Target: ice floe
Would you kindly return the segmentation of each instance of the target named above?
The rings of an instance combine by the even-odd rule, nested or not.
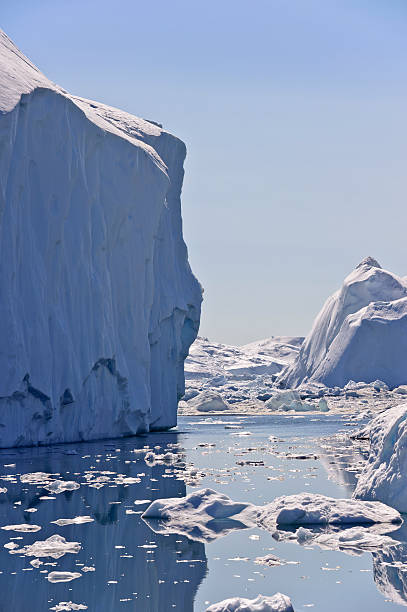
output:
[[[259,595],[254,599],[250,600],[246,598],[237,597],[233,597],[211,605],[206,610],[206,612],[294,612],[290,598],[280,593],[277,593],[272,596],[265,596]]]
[[[80,488],[80,484],[73,481],[55,480],[47,484],[42,487],[54,494],[58,494],[62,493],[66,491],[72,491]]]
[[[92,517],[88,516],[80,516],[69,519],[67,518],[63,519],[63,518],[52,521],[50,522],[59,526],[76,525],[80,525],[86,523],[93,522],[94,520]]]
[[[80,551],[81,547],[80,543],[76,542],[69,542],[63,537],[57,534],[53,535],[45,540],[40,540],[20,548],[15,549],[8,551],[12,554],[24,555],[28,557],[31,556],[39,558],[44,557],[50,557],[54,559],[59,559],[68,553],[72,554],[76,554]]]
[[[48,573],[46,577],[49,582],[54,583],[65,582],[69,582],[75,579],[82,577],[82,574],[78,572],[60,571],[53,571]]]
[[[61,602],[49,609],[55,612],[67,612],[83,610],[87,610],[88,608],[89,607],[83,604],[77,604],[70,601],[68,602]]]
[[[36,525],[32,524],[18,524],[14,525],[7,525],[0,528],[3,530],[9,531],[24,532],[36,532],[40,530],[41,530],[41,526]]]
[[[282,526],[327,525],[372,525],[377,523],[400,524],[402,520],[399,512],[379,502],[359,501],[351,499],[336,499],[316,494],[302,494],[280,497],[263,506],[257,506],[253,504],[235,502],[225,495],[210,489],[203,489],[192,493],[183,498],[171,498],[155,500],[141,516],[155,532],[178,533],[200,541],[209,541],[225,535],[232,530],[257,526],[272,532]]]

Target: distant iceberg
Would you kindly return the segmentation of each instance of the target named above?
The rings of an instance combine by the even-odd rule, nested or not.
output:
[[[182,230],[180,197],[184,172],[185,144],[155,123],[139,119],[123,111],[70,95],[47,79],[0,30],[0,407],[0,447],[19,446],[123,436],[176,425],[177,401],[184,393],[184,360],[198,332],[202,289],[190,270]]]
[[[288,366],[281,379],[287,387],[296,387],[304,382],[313,381],[331,387],[344,387],[350,381],[370,383],[376,381],[382,381],[392,389],[407,382],[407,280],[381,268],[378,262],[369,256],[361,262],[345,280],[340,290],[329,298],[319,314],[294,363]]]

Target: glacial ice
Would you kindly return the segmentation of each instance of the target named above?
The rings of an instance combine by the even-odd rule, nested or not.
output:
[[[385,411],[372,420],[364,430],[364,435],[369,437],[370,443],[370,453],[367,463],[359,477],[354,494],[355,499],[379,500],[395,508],[401,512],[407,512],[407,404],[406,403]]]
[[[47,79],[0,30],[0,276],[2,288],[0,300],[0,448],[122,436],[175,426],[178,398],[184,394],[183,362],[198,331],[202,290],[189,268],[186,247],[183,240],[180,201],[186,145],[157,125],[102,104],[73,96]]]
[[[223,411],[228,410],[230,406],[227,401],[222,398],[221,394],[215,391],[211,390],[204,390],[196,396],[189,400],[189,406],[200,412]]]
[[[209,606],[206,610],[206,612],[294,612],[290,599],[285,594],[277,593],[272,596],[265,596],[259,595],[254,599],[250,600],[246,598],[236,597],[230,598]]]
[[[322,383],[328,387],[345,387],[350,380],[368,383],[382,381],[391,388],[407,383],[407,365],[404,357],[407,351],[407,283],[405,279],[381,268],[378,262],[369,257],[360,263],[345,280],[340,290],[329,298],[320,312],[294,363],[282,374],[281,379],[287,387],[296,387],[307,380]]]
[[[80,572],[58,571],[53,571],[48,573],[46,577],[49,582],[54,583],[66,582],[70,582],[75,579],[82,577],[82,575]]]
[[[234,530],[256,526],[271,532],[289,526],[359,526],[383,523],[389,525],[398,524],[402,522],[399,512],[379,502],[359,501],[352,499],[336,499],[317,494],[308,494],[304,493],[280,497],[263,506],[257,506],[253,504],[235,502],[225,495],[210,489],[203,489],[194,492],[183,498],[170,498],[154,500],[141,516],[154,531],[161,533],[178,533],[197,541],[208,542],[225,535]],[[360,537],[354,534],[353,542]]]
[[[20,548],[14,549],[10,549],[10,554],[15,554],[29,556],[33,556],[38,558],[43,557],[50,557],[54,559],[59,559],[68,553],[72,554],[76,554],[81,550],[81,545],[77,542],[69,542],[63,537],[57,534],[53,535],[45,540],[40,540]]]

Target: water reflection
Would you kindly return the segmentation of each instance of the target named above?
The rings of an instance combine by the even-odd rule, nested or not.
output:
[[[83,444],[75,447],[55,447],[51,449],[25,449],[0,454],[2,485],[8,492],[0,494],[0,526],[25,524],[42,526],[36,533],[0,530],[0,586],[2,594],[2,609],[17,612],[48,610],[62,601],[86,605],[91,611],[110,612],[118,609],[141,610],[148,612],[166,612],[171,609],[192,612],[194,596],[208,568],[204,545],[179,536],[154,534],[140,518],[141,512],[148,504],[147,500],[185,495],[185,485],[173,465],[148,465],[144,460],[144,454],[134,453],[133,449],[151,442],[150,438],[120,442],[120,448],[108,443]],[[40,557],[43,564],[35,567],[29,562],[36,558],[13,553],[13,549],[3,545],[22,547],[47,538],[57,533],[70,542],[79,542],[82,546],[78,553],[65,555],[57,559]],[[74,481],[80,484],[80,488],[54,495],[40,485],[21,483],[19,475],[34,472],[53,473],[55,478]],[[81,577],[69,582],[51,583],[45,578],[50,571],[79,573]],[[90,516],[93,522],[60,526],[50,522],[63,518],[73,518],[79,516]],[[164,448],[177,441],[172,433],[153,436],[153,443]],[[129,479],[132,484],[118,484]]]
[[[407,606],[407,525],[405,522],[395,536],[399,541],[398,545],[394,547],[386,548],[380,551],[373,553],[373,572],[375,584],[380,592],[389,600],[400,605]]]

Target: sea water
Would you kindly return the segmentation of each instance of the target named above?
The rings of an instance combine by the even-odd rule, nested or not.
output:
[[[397,547],[396,559],[380,552],[353,555],[277,540],[272,534],[260,529],[240,529],[209,543],[193,541],[179,534],[163,535],[155,532],[140,517],[152,500],[163,497],[181,497],[198,488],[209,487],[240,501],[265,504],[277,496],[303,492],[318,493],[335,497],[350,497],[367,450],[349,441],[350,423],[339,416],[310,414],[303,416],[263,416],[181,417],[177,430],[118,440],[0,451],[0,586],[0,610],[19,612],[54,610],[165,612],[172,610],[202,612],[211,603],[236,595],[252,598],[259,594],[270,595],[278,591],[289,595],[296,611],[344,612],[396,610],[407,604],[407,544]],[[64,537],[62,548],[53,550],[53,539],[48,546],[51,556],[37,556],[39,548],[31,545],[56,535]],[[265,566],[260,559],[271,554],[278,558],[282,565]],[[407,543],[406,529],[402,527],[390,536]],[[74,483],[60,493],[55,481]],[[158,456],[158,462],[151,459],[151,452]]]

